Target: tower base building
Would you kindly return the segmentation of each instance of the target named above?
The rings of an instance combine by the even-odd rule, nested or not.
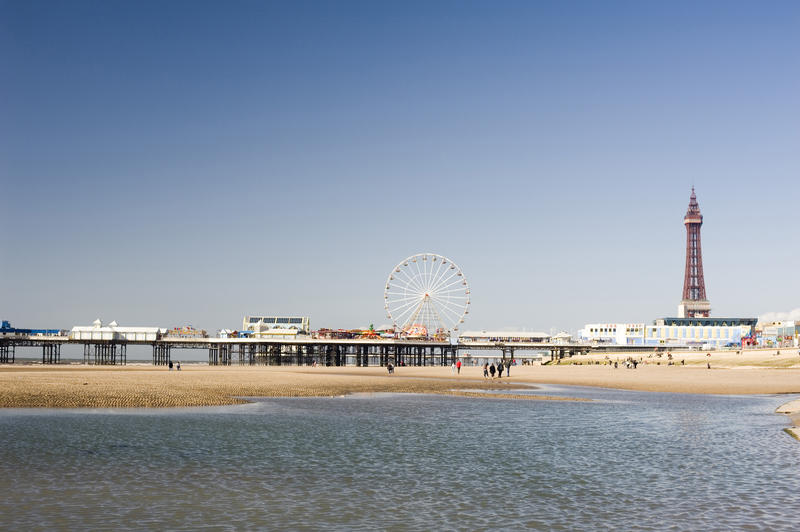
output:
[[[709,300],[682,300],[678,307],[678,311],[677,316],[680,318],[709,317],[711,308]]]

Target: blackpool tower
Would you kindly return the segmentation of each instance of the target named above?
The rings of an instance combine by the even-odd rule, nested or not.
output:
[[[706,297],[702,260],[700,231],[703,221],[693,186],[689,206],[684,219],[687,234],[686,247],[686,257],[684,281],[682,300],[678,309],[678,318],[708,317],[710,313],[710,304]]]

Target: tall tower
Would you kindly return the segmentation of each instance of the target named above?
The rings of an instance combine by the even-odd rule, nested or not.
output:
[[[693,186],[689,206],[683,221],[687,232],[685,273],[682,300],[678,308],[678,316],[681,318],[708,317],[710,313],[710,303],[706,297],[702,260],[700,229],[703,221]]]

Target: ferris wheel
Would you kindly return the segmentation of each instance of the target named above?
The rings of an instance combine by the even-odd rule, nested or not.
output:
[[[396,265],[386,281],[384,296],[387,317],[392,320],[395,330],[404,336],[435,337],[448,337],[451,331],[457,331],[459,326],[469,312],[470,298],[470,289],[462,270],[451,260],[443,256],[430,253],[415,254]]]

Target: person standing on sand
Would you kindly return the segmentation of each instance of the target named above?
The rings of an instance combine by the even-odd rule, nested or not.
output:
[[[496,369],[494,363],[493,363],[489,366],[489,370],[492,380],[494,380]]]
[[[179,360],[176,364],[176,370],[179,371],[181,370],[181,365]]]
[[[483,374],[485,379],[489,377],[488,362],[486,362],[483,367]]]
[[[510,368],[513,361],[509,361],[506,365],[507,378],[508,377],[510,377]]]
[[[498,378],[502,378],[502,374],[504,369],[503,361],[502,360],[498,362],[497,367]]]
[[[460,375],[461,365],[462,367],[462,363],[459,359],[456,363],[457,373],[458,374]]]
[[[451,373],[454,374],[456,373],[456,364],[454,361],[451,365]]]
[[[173,362],[170,360],[168,364],[168,367],[170,371],[173,369]]]

